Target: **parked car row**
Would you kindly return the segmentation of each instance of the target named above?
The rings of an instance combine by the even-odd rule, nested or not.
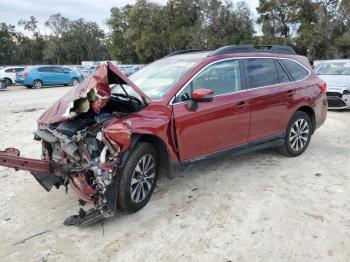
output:
[[[0,71],[0,79],[1,81],[0,88],[3,89],[16,83],[26,86],[28,88],[40,88],[44,86],[61,85],[75,85],[79,83],[86,77],[87,77],[96,71],[96,66],[85,67],[75,66],[68,67],[61,66],[42,65],[38,66],[16,66],[1,68]],[[140,67],[137,65],[129,65],[127,66],[120,66],[119,68],[124,74],[128,76],[135,72],[139,70]]]
[[[34,67],[29,67],[19,74],[16,75],[16,82],[29,88],[40,88],[44,86],[59,85],[75,85],[81,82],[83,78],[80,74],[70,69],[57,66],[32,66]]]
[[[350,108],[350,59],[344,60],[330,60],[319,63],[315,70],[316,74],[324,81],[327,83],[327,97],[328,105],[329,109],[346,109]]]

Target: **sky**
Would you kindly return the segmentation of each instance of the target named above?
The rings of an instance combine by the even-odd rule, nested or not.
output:
[[[35,16],[40,25],[39,27],[41,31],[45,32],[44,22],[48,20],[49,16],[56,13],[61,13],[61,15],[70,19],[84,18],[89,21],[95,21],[105,30],[109,30],[105,24],[106,19],[110,16],[110,9],[113,7],[119,7],[136,2],[133,0],[53,0],[0,0],[0,22],[3,22],[14,25],[18,28],[17,22],[22,19],[28,20],[31,15]],[[256,17],[256,8],[258,5],[259,0],[246,0],[246,1],[250,7],[254,17]],[[168,0],[152,0],[160,4],[165,4]],[[237,2],[239,0],[233,0],[233,2]]]

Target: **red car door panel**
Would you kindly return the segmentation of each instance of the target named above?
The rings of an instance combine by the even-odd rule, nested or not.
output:
[[[295,91],[290,84],[283,84],[279,85],[255,89],[251,89],[247,91],[250,97],[249,101],[251,112],[251,118],[248,141],[254,141],[270,137],[281,134],[285,130],[289,117],[289,111],[293,104],[293,98]]]
[[[237,59],[229,59],[231,60],[217,61],[207,66],[196,76],[191,81],[175,98],[173,108],[180,160],[188,160],[223,150],[228,148],[247,143],[250,116],[249,107],[246,101],[246,92],[244,91],[241,74],[242,68],[242,63]],[[209,102],[198,102],[196,110],[191,111],[188,106],[188,102],[181,102],[189,99],[193,91],[199,88],[204,88],[212,90],[214,94],[213,100]]]
[[[272,58],[248,58],[244,60],[248,84],[247,96],[250,98],[249,101],[251,112],[251,117],[248,141],[251,142],[264,139],[282,134],[286,128],[289,118],[289,110],[294,104],[295,89],[291,83],[289,77],[279,63]]]
[[[245,102],[245,92],[214,97],[212,102],[208,102],[198,103],[198,108],[194,112],[189,110],[187,103],[182,103],[173,105],[173,109],[174,113],[176,130],[178,140],[180,159],[182,161],[187,160],[226,149],[227,148],[247,143],[248,136],[249,122],[250,115],[248,106]]]

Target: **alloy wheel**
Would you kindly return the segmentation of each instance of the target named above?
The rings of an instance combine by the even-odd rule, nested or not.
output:
[[[139,161],[136,165],[132,176],[130,188],[131,196],[131,200],[136,203],[140,203],[148,196],[150,192],[154,182],[156,169],[156,165],[154,157],[150,154],[145,154],[147,155],[142,156]]]
[[[6,84],[6,86],[10,86],[12,83],[12,81],[10,79],[6,78],[4,80]]]
[[[77,79],[73,79],[71,83],[72,85],[76,85],[80,83],[79,82]]]
[[[304,119],[298,119],[293,125],[291,129],[290,128],[289,139],[290,147],[295,151],[299,151],[303,149],[305,146],[309,138],[310,134],[310,130],[308,122]]]
[[[38,80],[39,81],[35,81],[34,84],[34,88],[40,89],[41,87],[42,89],[42,82]]]

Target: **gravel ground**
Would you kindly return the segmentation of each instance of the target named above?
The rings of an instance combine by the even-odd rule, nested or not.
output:
[[[67,195],[63,189],[46,192],[29,173],[0,168],[0,189],[2,198],[0,209],[0,261],[231,261],[350,261],[350,111],[342,112],[329,112],[326,123],[314,135],[308,150],[298,158],[286,158],[269,149],[236,157],[229,156],[204,162],[186,169],[182,176],[170,180],[164,177],[160,178],[155,192],[147,206],[136,214],[119,216],[104,223],[85,228],[66,227],[61,224],[66,217],[77,212],[78,208],[76,195],[69,191]],[[0,114],[1,118],[0,133],[0,148],[12,146],[19,148],[24,156],[40,157],[40,145],[32,139],[32,133],[36,128],[36,120],[48,107],[71,87],[55,87],[38,90],[28,90],[23,87],[11,87],[9,91],[0,92]]]

